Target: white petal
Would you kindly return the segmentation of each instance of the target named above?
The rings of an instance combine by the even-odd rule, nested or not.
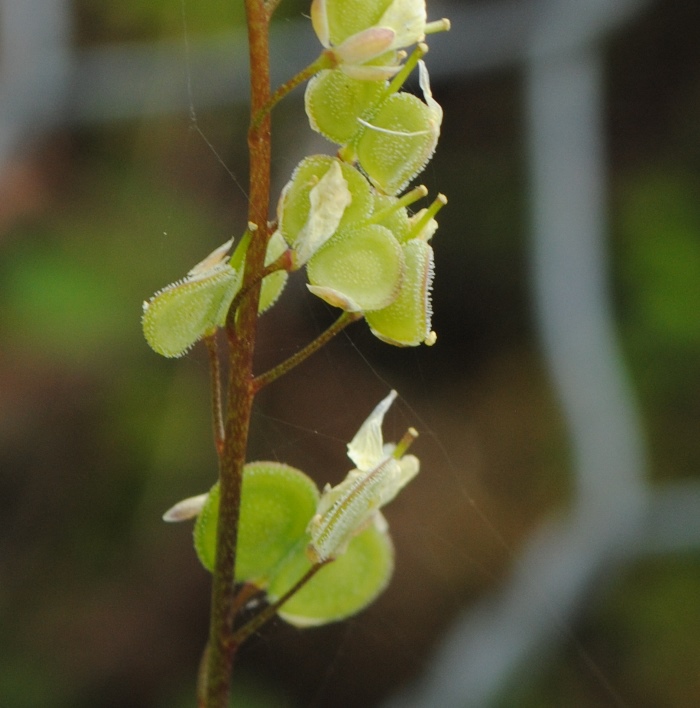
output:
[[[378,26],[392,27],[396,32],[396,37],[394,43],[394,48],[406,47],[423,40],[425,35],[425,28],[427,17],[425,0],[394,0],[377,23]]]
[[[167,522],[177,522],[187,520],[196,517],[202,509],[208,496],[208,492],[200,495],[195,496],[182,500],[166,511],[162,518]]]
[[[382,495],[381,506],[384,506],[394,499],[398,493],[407,484],[418,474],[420,467],[420,463],[417,457],[409,454],[402,457],[398,462],[395,474],[390,482],[386,483],[382,491]]]
[[[394,42],[395,34],[394,30],[388,27],[371,27],[348,37],[338,46],[334,49],[334,53],[342,64],[361,64],[374,58],[389,50]]]
[[[187,279],[195,279],[209,275],[214,270],[223,263],[226,256],[233,244],[233,238],[228,241],[216,249],[187,273]]]
[[[340,308],[347,312],[361,312],[362,309],[358,303],[348,296],[330,287],[307,284],[307,288],[310,292],[323,300],[332,306]]]
[[[427,68],[424,62],[421,59],[418,63],[419,73],[419,84],[422,91],[426,103],[435,117],[438,128],[441,124],[443,116],[443,111],[441,107],[438,103],[432,96]]]
[[[352,202],[352,196],[342,172],[339,162],[334,160],[327,171],[310,191],[309,196],[311,207],[307,221],[297,237],[296,256],[299,266],[304,263],[333,236],[347,207]]]
[[[313,27],[322,45],[326,48],[330,48],[330,34],[326,4],[326,0],[313,0],[310,13]]]
[[[362,425],[352,440],[347,446],[348,455],[359,470],[369,471],[378,465],[384,457],[382,432],[381,428],[385,414],[397,396],[397,392],[393,389],[389,395],[378,404],[367,419]]]

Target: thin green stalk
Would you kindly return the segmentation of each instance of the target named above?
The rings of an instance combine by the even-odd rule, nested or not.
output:
[[[362,313],[344,312],[329,328],[302,349],[278,365],[263,374],[256,377],[253,382],[253,388],[256,392],[279,378],[301,363],[327,343],[347,326],[363,317]]]
[[[374,103],[372,109],[363,113],[362,118],[364,120],[370,122],[376,112],[390,95],[398,92],[418,63],[428,52],[428,46],[422,42],[418,44],[399,71],[391,80]],[[364,133],[364,129],[358,129],[353,141],[341,147],[338,152],[338,156],[345,162],[352,163],[357,159],[356,152],[356,148],[358,140]]]
[[[321,70],[331,68],[335,65],[335,61],[330,53],[323,51],[317,59],[293,77],[283,84],[278,87],[269,100],[255,115],[252,122],[253,126],[259,124],[266,115],[270,113],[274,106],[295,88],[312,77]]]
[[[292,586],[285,594],[274,603],[267,606],[264,609],[236,631],[234,635],[234,640],[239,646],[267,622],[273,618],[282,605],[286,602],[297,592],[325,565],[333,559],[331,559],[315,563],[299,581]]]

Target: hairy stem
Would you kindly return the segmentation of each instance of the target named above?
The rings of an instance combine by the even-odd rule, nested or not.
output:
[[[250,161],[250,195],[248,221],[258,227],[252,236],[246,257],[243,286],[247,291],[235,318],[228,318],[227,325],[230,361],[223,448],[219,464],[220,494],[216,560],[213,576],[211,613],[206,678],[206,708],[228,708],[231,675],[237,644],[233,636],[233,617],[231,611],[235,596],[235,562],[242,482],[253,397],[253,359],[260,288],[260,274],[263,269],[269,234],[267,219],[269,208],[271,140],[269,113],[256,125],[251,124],[248,134]],[[251,76],[251,117],[269,101],[270,93],[268,27],[270,14],[263,0],[245,0],[248,29]]]

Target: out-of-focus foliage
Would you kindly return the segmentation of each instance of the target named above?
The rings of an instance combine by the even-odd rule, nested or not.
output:
[[[90,42],[103,38],[147,39],[169,37],[178,38],[182,36],[183,26],[187,26],[188,32],[197,33],[220,31],[242,25],[245,16],[244,3],[225,0],[210,0],[206,2],[197,2],[190,0],[150,0],[146,2],[139,0],[123,0],[119,2],[94,3],[89,0],[78,0],[76,8]]]

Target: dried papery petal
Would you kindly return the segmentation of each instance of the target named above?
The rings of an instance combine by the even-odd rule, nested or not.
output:
[[[312,213],[311,193],[334,163],[339,167],[352,200],[343,210],[337,225],[337,230],[366,219],[371,215],[373,205],[370,187],[366,180],[354,167],[330,156],[324,155],[314,155],[306,158],[299,163],[290,180],[284,188],[278,206],[279,230],[289,245],[296,249],[298,240],[308,237],[309,222],[316,218]]]
[[[352,197],[342,171],[340,161],[332,161],[328,169],[309,192],[309,199],[310,207],[307,221],[297,235],[294,246],[297,266],[301,266],[332,237],[336,231],[346,209],[352,201]]]
[[[327,0],[313,0],[310,10],[310,14],[313,28],[322,45],[326,48],[330,48],[330,33],[327,9]]]
[[[359,470],[368,471],[378,464],[385,455],[382,431],[383,420],[387,412],[397,397],[397,392],[393,389],[374,409],[361,426],[356,434],[347,446],[348,456]]]
[[[391,52],[387,55],[383,55],[374,62],[367,63],[359,65],[355,64],[342,64],[338,70],[351,78],[368,82],[380,82],[393,77],[400,71],[399,56],[399,52]]]
[[[351,78],[341,71],[335,70],[324,70],[312,79],[306,88],[305,99],[306,111],[309,118],[311,127],[329,140],[340,145],[348,144],[357,133],[360,127],[357,120],[373,108],[385,91],[386,83],[379,81],[366,81]]]
[[[202,494],[187,498],[179,502],[166,511],[163,515],[163,520],[167,522],[178,522],[188,520],[196,517],[201,511],[204,506],[209,493]]]
[[[394,0],[389,6],[377,23],[380,26],[392,27],[395,31],[395,36],[393,48],[400,48],[407,47],[423,40],[425,35],[425,29],[427,17],[425,0]]]
[[[432,94],[429,81],[429,76],[425,62],[420,59],[418,63],[419,75],[419,85],[422,91],[425,103],[429,108],[434,120],[439,128],[442,122],[443,114],[442,108],[433,97]]]
[[[396,34],[394,30],[388,27],[371,27],[349,37],[338,46],[334,48],[333,53],[340,64],[359,65],[372,60],[389,50],[393,45]]]
[[[361,305],[345,294],[330,287],[318,286],[306,284],[309,291],[333,307],[337,307],[347,312],[362,312]]]
[[[354,303],[358,311],[374,310],[384,307],[394,300],[399,289],[404,267],[401,247],[389,230],[379,225],[370,225],[351,230],[339,232],[308,262],[307,271],[310,285],[333,289]]]
[[[370,28],[390,28],[394,33],[392,48],[397,49],[407,47],[424,39],[427,18],[425,0],[314,0],[311,9],[312,24],[316,33],[324,47],[337,47],[350,37]],[[434,26],[433,31],[437,31],[438,27]]]
[[[313,0],[311,8],[312,25],[324,47],[336,47],[340,45],[348,38],[365,30],[379,25],[379,20],[391,3],[391,0]]]
[[[431,320],[432,310],[430,300],[430,292],[433,276],[433,256],[432,247],[425,241],[415,238],[403,246],[406,268],[400,292],[394,302],[382,310],[366,313],[365,317],[373,333],[380,339],[391,344],[401,346],[414,346],[431,341]]]
[[[201,277],[205,277],[222,265],[224,265],[228,255],[234,243],[234,239],[232,238],[217,248],[204,259],[192,268],[187,274],[187,279],[192,280]]]

